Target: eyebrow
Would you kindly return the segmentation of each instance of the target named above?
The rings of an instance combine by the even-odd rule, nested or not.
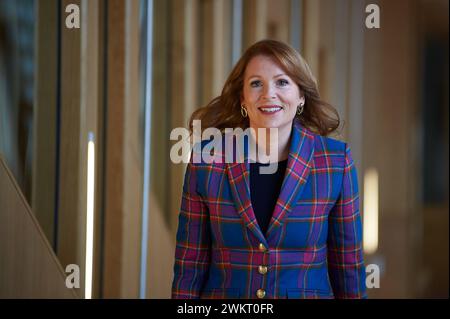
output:
[[[286,76],[286,74],[282,73],[281,74],[275,75],[274,78],[281,76]],[[262,76],[259,75],[252,75],[247,78],[260,77]]]

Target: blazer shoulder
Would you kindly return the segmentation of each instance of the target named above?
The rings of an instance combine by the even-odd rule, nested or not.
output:
[[[348,147],[348,144],[344,141],[339,140],[331,137],[321,135],[315,132],[304,126],[298,121],[294,122],[294,127],[296,127],[295,134],[301,134],[307,138],[307,139],[311,140],[313,144],[313,148],[315,152],[324,153],[328,153],[330,152],[336,154],[340,153],[341,154],[345,154]]]
[[[219,137],[204,139],[199,142],[195,143],[192,148],[192,154],[190,160],[190,164],[199,167],[205,167],[209,168],[213,166],[217,166],[219,164],[224,163],[225,159],[225,138],[223,134]]]
[[[346,153],[348,148],[349,147],[347,142],[339,140],[334,138],[323,136],[316,134],[314,134],[315,143],[315,150],[319,152],[325,152],[327,153],[342,154],[344,157]]]

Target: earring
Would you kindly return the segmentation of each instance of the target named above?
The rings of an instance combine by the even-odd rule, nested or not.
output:
[[[296,112],[299,117],[302,113],[304,109],[304,105],[303,104],[299,104],[297,108],[297,112]]]
[[[246,118],[248,115],[248,113],[245,107],[244,108],[244,104],[242,104],[241,107],[241,113],[242,117]]]

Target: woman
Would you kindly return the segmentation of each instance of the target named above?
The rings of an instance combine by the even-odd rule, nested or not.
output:
[[[365,298],[365,271],[363,261],[361,221],[359,210],[357,175],[348,144],[326,137],[338,128],[339,122],[336,110],[320,99],[315,79],[303,58],[290,46],[274,40],[263,40],[250,47],[239,60],[226,81],[221,95],[193,114],[190,121],[191,133],[193,120],[199,119],[203,128],[215,127],[223,131],[227,128],[255,128],[252,139],[259,142],[258,134],[269,132],[270,127],[277,129],[276,140],[266,144],[258,142],[258,147],[275,149],[277,169],[273,174],[261,174],[260,169],[263,165],[256,154],[247,151],[244,162],[228,163],[224,160],[211,163],[190,161],[186,172],[178,228],[172,294],[173,298]]]

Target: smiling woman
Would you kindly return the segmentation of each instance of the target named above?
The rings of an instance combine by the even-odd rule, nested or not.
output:
[[[304,101],[304,110],[301,117],[297,116],[301,124],[318,134],[327,135],[338,129],[339,123],[339,117],[335,108],[322,100],[319,93],[316,80],[307,63],[297,51],[285,43],[273,40],[264,40],[256,43],[249,48],[234,67],[225,83],[221,94],[206,105],[193,113],[190,120],[190,127],[192,132],[192,124],[194,119],[202,120],[202,128],[214,127],[221,129],[229,127],[240,127],[245,129],[250,126],[249,118],[241,115],[241,104],[249,93],[249,83],[244,84],[244,79],[248,80],[250,75],[258,75],[251,73],[256,71],[261,72],[273,72],[272,76],[279,75],[285,75],[285,80],[281,76],[276,83],[277,87],[287,86],[291,89],[298,89]],[[252,84],[252,88],[260,86],[265,83],[261,81]],[[258,68],[264,65],[272,70]]]
[[[258,140],[258,129],[265,129],[266,143],[257,143],[258,150],[263,149],[262,154],[275,147],[270,144],[270,128],[277,128],[276,156],[279,161],[287,159],[289,142],[293,120],[297,120],[303,126],[320,135],[327,136],[338,128],[340,122],[338,113],[333,106],[321,100],[316,80],[307,63],[297,51],[285,43],[273,40],[264,40],[256,43],[247,50],[233,69],[224,86],[221,94],[204,107],[199,109],[192,114],[190,121],[190,129],[193,134],[193,120],[201,120],[203,130],[213,127],[223,131],[227,128],[251,128],[255,129],[254,141]],[[258,161],[259,159],[252,156],[253,160]]]
[[[244,80],[243,91],[241,99],[241,107],[244,114],[248,114],[250,125],[258,135],[258,128],[265,128],[268,133],[270,128],[278,128],[278,146],[282,149],[278,149],[279,160],[285,160],[287,157],[287,147],[292,127],[292,122],[296,114],[301,114],[303,110],[305,102],[305,98],[295,83],[276,63],[272,58],[262,55],[257,55],[251,59],[246,69],[244,76]],[[268,138],[266,143],[270,143]]]
[[[194,151],[186,170],[178,227],[172,295],[176,298],[366,298],[365,275],[362,247],[362,234],[356,169],[348,145],[326,136],[339,127],[339,118],[333,107],[320,99],[316,82],[307,64],[296,50],[284,43],[272,40],[263,40],[251,46],[234,67],[225,84],[221,95],[192,114],[190,128],[195,140],[194,124],[200,119],[203,130],[215,128],[226,136],[230,128],[250,129],[275,136],[262,142],[257,138],[258,147],[277,149],[276,169],[268,174],[257,170],[262,164],[259,157],[245,154],[243,162],[213,161],[196,161]],[[233,146],[218,156],[225,158],[237,149]],[[232,145],[236,146],[241,142],[237,140]]]

